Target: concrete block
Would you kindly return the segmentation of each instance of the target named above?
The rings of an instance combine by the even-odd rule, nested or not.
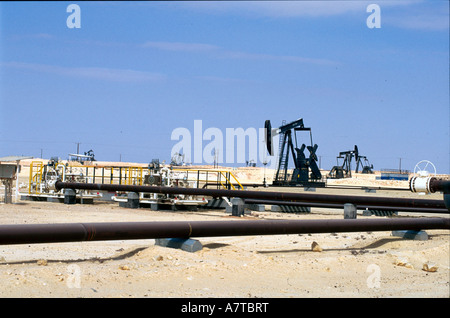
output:
[[[65,189],[64,192],[64,204],[76,204],[76,194],[75,190],[71,189]]]
[[[357,210],[355,205],[350,203],[346,203],[345,205],[344,203],[344,219],[356,219],[357,217]]]
[[[231,201],[232,205],[231,210],[231,214],[234,216],[239,216],[244,215],[245,207],[245,201],[241,198],[232,198]]]
[[[130,208],[134,209],[139,208],[139,194],[134,192],[128,192],[127,197],[127,207]]]
[[[160,246],[164,247],[175,248],[183,250],[189,252],[195,252],[201,250],[202,250],[202,244],[197,240],[192,239],[176,238],[166,238],[162,239],[156,239],[154,244]]]
[[[391,232],[392,236],[400,237],[404,239],[419,240],[424,241],[428,240],[428,235],[425,231],[419,230],[420,231],[412,230],[395,230]]]

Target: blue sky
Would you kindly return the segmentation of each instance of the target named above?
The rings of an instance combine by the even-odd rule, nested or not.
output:
[[[413,170],[416,163],[425,159],[433,162],[439,173],[450,173],[449,54],[449,5],[447,0],[421,1],[334,1],[126,2],[0,2],[0,156],[23,155],[67,158],[67,154],[76,152],[78,142],[81,153],[93,149],[98,160],[148,162],[155,158],[170,161],[170,152],[176,141],[171,140],[171,132],[178,127],[194,130],[194,120],[202,120],[203,129],[214,126],[225,132],[227,128],[262,128],[265,120],[270,119],[273,126],[302,117],[306,126],[312,128],[313,141],[317,144],[322,168],[329,169],[335,164],[339,151],[351,150],[357,144],[361,154],[367,156],[375,169],[398,168],[401,157],[402,169]],[[381,10],[381,28],[368,28],[366,7],[372,3],[378,4]],[[81,10],[81,28],[68,28],[66,21],[70,14],[66,10],[71,3],[78,4]]]

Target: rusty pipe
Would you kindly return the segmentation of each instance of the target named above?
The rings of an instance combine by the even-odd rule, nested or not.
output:
[[[450,180],[444,180],[433,177],[430,181],[430,189],[432,193],[440,191],[444,193],[445,194],[450,194]]]
[[[450,211],[450,180],[439,179],[435,177],[422,176],[418,175],[420,176],[415,176],[410,179],[409,183],[410,191],[425,194],[434,193],[439,191],[443,193],[443,202],[446,208]]]
[[[312,207],[321,208],[342,209],[344,205],[342,204],[327,203],[303,202],[298,202],[282,201],[272,200],[250,199],[245,199],[245,204],[253,204],[274,205],[297,206]],[[375,210],[394,210],[400,212],[426,213],[441,213],[446,214],[450,211],[446,208],[434,208],[412,207],[405,207],[397,206],[399,207],[383,206],[375,206],[364,204],[359,204],[356,206],[358,210],[372,209]]]
[[[415,176],[410,179],[409,184],[410,189],[412,192],[427,193],[443,192],[445,194],[450,194],[450,180],[445,180],[434,177],[429,177]]]
[[[0,225],[0,245],[90,241],[125,240],[169,238],[240,236],[297,234],[344,232],[360,232],[404,230],[450,229],[450,218],[389,218],[387,219],[340,219],[318,220],[246,220],[224,221],[184,221],[162,222],[135,222],[89,223],[37,224],[20,224]]]
[[[71,183],[58,181],[55,185],[56,189],[60,190],[64,188],[92,190],[97,191],[121,191],[150,193],[173,194],[201,195],[215,197],[235,197],[251,199],[260,199],[299,202],[319,202],[339,204],[351,203],[356,204],[365,204],[373,206],[410,207],[433,208],[446,208],[443,200],[423,199],[398,198],[380,197],[339,195],[319,194],[294,193],[261,191],[209,189],[168,187],[148,186],[84,183]]]

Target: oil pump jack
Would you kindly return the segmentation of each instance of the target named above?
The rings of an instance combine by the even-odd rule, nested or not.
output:
[[[355,158],[357,163],[356,166],[355,172],[358,173],[360,167],[362,168],[361,173],[366,174],[372,174],[374,173],[372,169],[373,169],[373,164],[370,164],[366,156],[357,155]]]
[[[366,174],[373,173],[373,165],[370,165],[366,156],[360,156],[359,151],[357,145],[355,145],[353,150],[340,152],[336,160],[343,159],[342,165],[337,165],[332,168],[329,173],[328,177],[337,179],[342,178],[351,178],[351,161],[354,156],[356,163],[356,167],[355,172],[358,173],[360,165],[362,169],[361,173],[368,173]]]
[[[270,120],[265,120],[266,144],[269,155],[274,155],[272,140],[275,135],[279,134],[280,138],[277,170],[273,182],[273,186],[289,186],[324,187],[326,183],[321,181],[322,177],[320,170],[317,164],[317,157],[316,152],[318,147],[317,143],[313,145],[312,139],[311,128],[304,126],[302,118],[286,124],[283,120],[282,126],[277,129],[272,129]],[[307,146],[303,143],[299,149],[297,145],[296,131],[309,131],[310,137],[311,145]],[[290,154],[291,154],[295,167],[292,174],[288,174],[288,166]],[[305,148],[310,152],[308,157],[304,154]],[[293,138],[295,142],[294,146]]]
[[[338,157],[336,158],[338,165],[332,167],[332,168],[329,173],[328,177],[330,178],[334,178],[338,179],[343,178],[351,178],[351,163],[353,156],[357,155],[358,149],[356,145],[355,146],[354,150],[352,150],[340,152]],[[339,159],[343,159],[342,163],[340,166],[339,163]]]

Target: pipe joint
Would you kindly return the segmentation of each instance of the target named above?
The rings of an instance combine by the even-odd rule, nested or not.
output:
[[[411,178],[409,184],[411,192],[428,194],[432,192],[430,186],[430,180],[435,178],[433,177],[416,176]]]

